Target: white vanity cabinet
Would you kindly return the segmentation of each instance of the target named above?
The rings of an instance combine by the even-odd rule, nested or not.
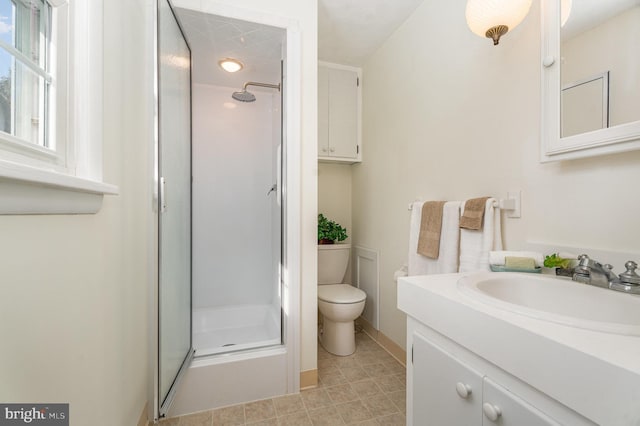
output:
[[[440,348],[434,345],[418,334],[414,332],[412,349],[413,355],[413,361],[409,366],[413,371],[412,375],[413,381],[412,393],[413,397],[412,417],[415,425],[434,425],[465,426],[478,425],[481,420],[482,400],[482,374],[476,371]]]
[[[353,163],[361,161],[361,104],[360,69],[321,62],[318,69],[318,160],[323,161]]]
[[[560,424],[536,408],[505,388],[496,383],[488,377],[485,376],[483,380],[483,407],[482,405],[483,416],[482,425],[484,426],[497,424],[507,426],[559,426]]]
[[[412,404],[411,417],[414,425],[435,426],[443,425],[456,426],[493,425],[512,426],[550,426],[559,424],[536,408],[491,379],[417,333],[412,334],[413,361],[410,367],[412,371]]]
[[[640,335],[610,333],[573,327],[498,308],[463,290],[467,281],[461,279],[471,274],[443,274],[398,278],[398,308],[407,314],[407,424],[418,426],[463,425],[467,426],[508,425],[527,426],[542,425],[591,426],[597,425],[640,426],[640,368],[637,362],[640,351]],[[509,278],[503,273],[495,273],[501,279],[517,280],[523,276],[515,274]]]

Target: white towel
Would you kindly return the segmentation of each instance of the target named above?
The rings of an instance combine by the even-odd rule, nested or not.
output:
[[[500,209],[493,206],[496,200],[490,197],[486,202],[483,226],[482,230],[476,230],[460,229],[460,261],[459,272],[467,272],[479,270],[490,270],[489,261],[489,252],[493,250],[502,250],[502,244],[500,214]]]
[[[420,229],[423,202],[413,202],[411,212],[408,264],[408,276],[444,273],[457,273],[459,252],[458,247],[460,232],[459,226],[460,210],[461,203],[458,200],[445,203],[443,210],[442,229],[440,239],[440,249],[438,259],[431,259],[417,253],[417,247]]]
[[[544,262],[543,254],[538,252],[532,251],[490,251],[489,256],[489,265],[504,266],[506,261],[505,260],[506,257],[518,257],[529,258],[534,259],[536,267],[542,267]]]

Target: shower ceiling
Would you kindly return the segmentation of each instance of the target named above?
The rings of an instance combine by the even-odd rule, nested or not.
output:
[[[241,88],[246,81],[261,81],[276,84],[280,82],[280,67],[285,31],[279,28],[212,15],[181,8],[176,8],[176,12],[192,50],[193,72],[192,78],[194,83],[206,84]],[[235,73],[229,73],[222,70],[218,64],[219,59],[226,58],[236,58],[244,64],[244,69]]]
[[[240,88],[245,81],[279,82],[281,51],[285,33],[282,29],[205,14],[182,8],[175,8],[194,54],[193,82],[227,86]],[[381,46],[384,42],[415,10],[424,0],[318,0],[318,55],[320,60],[357,66],[362,66],[367,58]],[[584,27],[592,24],[589,19],[603,15],[598,6],[617,7],[622,11],[630,5],[638,4],[639,0],[579,0],[588,5],[592,13],[574,24],[570,21],[563,33],[571,32],[571,26]],[[223,57],[236,58],[243,62],[246,68],[235,74],[224,73],[216,63]]]
[[[206,14],[188,9],[177,7],[176,12],[193,52],[193,82],[241,88],[245,81],[263,81],[273,83],[279,83],[281,51],[285,33],[282,29]],[[384,42],[415,10],[425,0],[318,0],[318,56],[320,60],[348,65],[362,66],[367,58],[381,46]],[[225,57],[235,58],[244,63],[245,68],[236,74],[229,74],[222,71],[216,62]]]
[[[248,80],[279,83],[281,53],[285,32],[281,29],[202,13],[179,7],[175,9],[193,53],[193,82],[240,88]],[[357,66],[362,66],[367,57],[377,50],[382,44],[413,12],[423,0],[318,0],[318,55],[320,60]],[[244,63],[245,68],[238,73],[230,74],[221,70],[217,63],[223,57],[235,58]]]

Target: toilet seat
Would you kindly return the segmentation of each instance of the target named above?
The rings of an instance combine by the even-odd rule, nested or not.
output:
[[[360,303],[366,299],[366,293],[360,289],[359,289],[348,284],[331,284],[329,285],[322,285],[318,286],[318,299],[328,303],[341,304],[349,304]]]

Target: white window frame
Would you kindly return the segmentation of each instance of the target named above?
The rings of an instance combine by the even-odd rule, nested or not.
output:
[[[51,48],[51,67],[55,80],[50,98],[55,107],[50,109],[50,128],[54,129],[55,150],[5,137],[0,138],[0,214],[64,214],[97,213],[101,207],[104,194],[118,194],[118,187],[102,182],[103,94],[103,0],[47,0],[53,7],[53,28]]]

